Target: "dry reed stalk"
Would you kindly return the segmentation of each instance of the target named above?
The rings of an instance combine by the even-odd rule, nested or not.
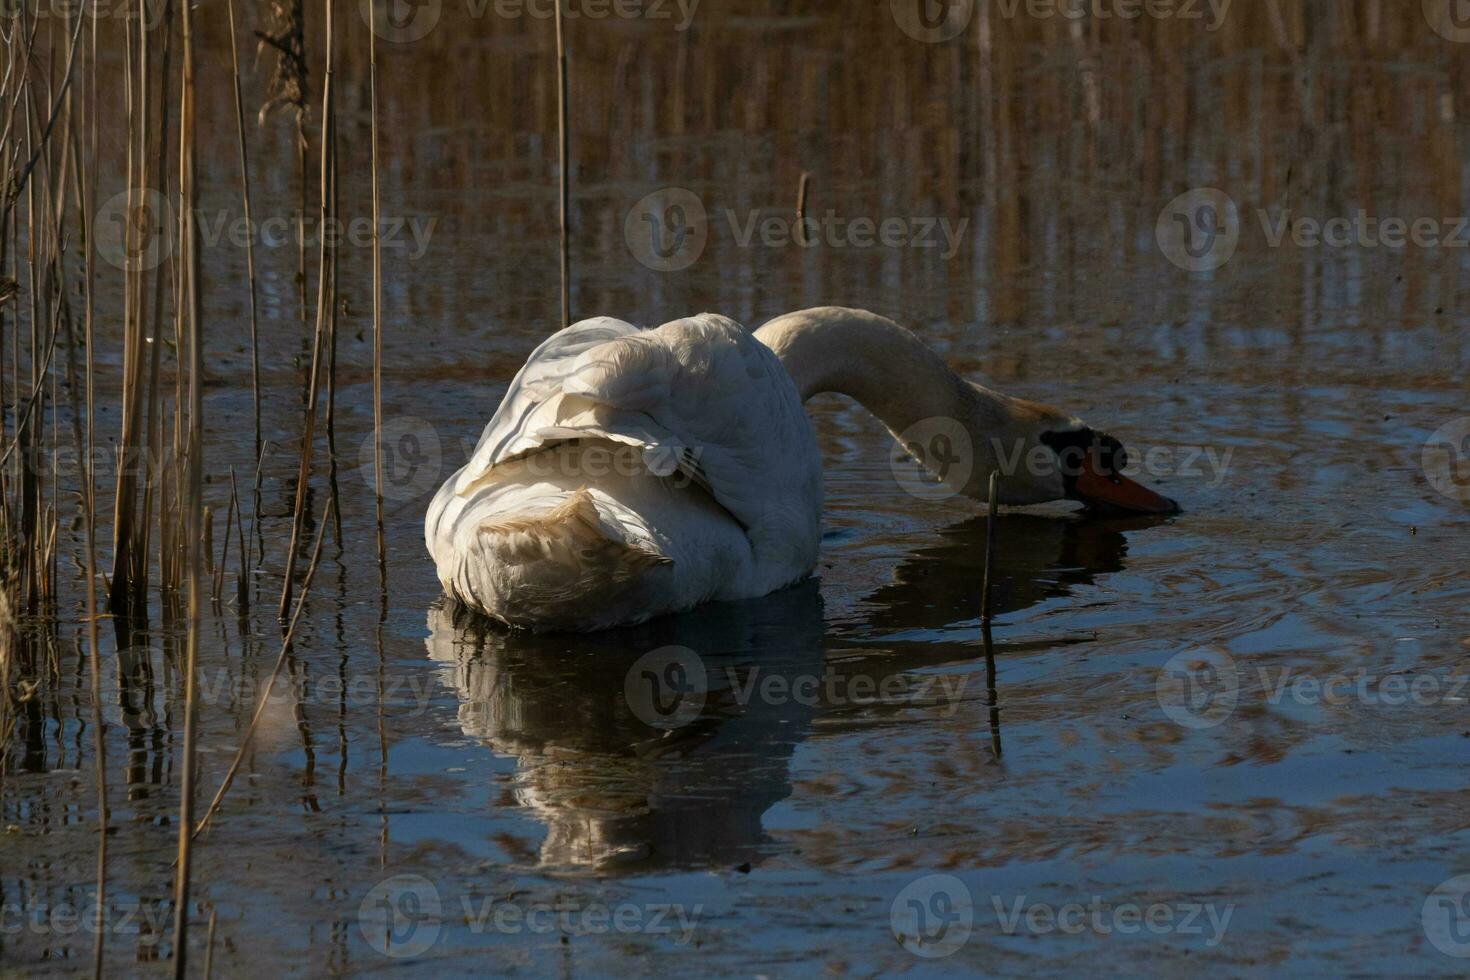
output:
[[[981,607],[981,622],[989,624],[991,617],[991,605],[992,565],[998,504],[998,489],[999,475],[998,471],[992,471],[989,483],[987,520]]]
[[[131,262],[124,271],[123,332],[123,377],[120,434],[118,441],[119,462],[114,490],[113,555],[109,607],[114,614],[125,615],[131,613],[138,561],[133,551],[135,542],[136,478],[140,394],[142,386],[143,337],[140,322],[139,277]],[[147,61],[140,46],[136,51],[133,35],[135,31],[131,17],[125,21],[124,59],[125,63],[126,166],[127,198],[123,238],[124,256],[137,255],[135,218],[143,212],[138,186],[143,155],[139,150],[146,118],[144,77]]]
[[[991,631],[991,600],[992,572],[998,505],[999,471],[992,471],[989,482],[984,563],[981,604],[981,632],[986,664],[987,698],[989,710],[989,721],[993,754],[997,760],[1002,754],[995,659]]]
[[[204,974],[205,980],[210,980],[212,976],[214,957],[215,939],[217,924],[217,908],[211,908],[207,929]]]
[[[258,519],[261,512],[262,478],[265,454],[270,445],[268,441],[262,447],[261,453],[257,456],[252,488],[252,496],[253,502],[251,520],[250,539],[253,544],[253,555],[242,570],[242,574],[248,574],[249,566],[264,560],[265,547],[264,536]]]
[[[20,448],[19,463],[21,467],[21,523],[26,561],[22,581],[23,611],[30,616],[38,614],[46,561],[41,514],[42,488],[37,465],[38,429],[44,432],[45,392],[44,380],[48,375],[55,339],[54,331],[52,341],[47,347],[46,361],[38,368],[32,356],[29,382],[32,392],[25,414],[17,425],[17,444]],[[30,316],[30,347],[33,352],[40,349],[40,324],[49,320],[42,315],[43,288],[39,278],[40,261],[36,251],[38,239],[36,224],[35,187],[33,183],[26,188],[26,238],[28,246]],[[35,126],[31,111],[31,102],[27,101],[25,139],[28,147],[33,143]],[[31,159],[40,160],[39,153]]]
[[[95,487],[92,468],[93,424],[94,319],[92,250],[89,246],[87,255],[84,333],[85,367],[85,405],[83,411],[72,410],[72,432],[80,462],[80,501],[85,531],[86,616],[87,652],[91,702],[91,716],[98,815],[98,847],[96,865],[93,976],[102,977],[105,941],[106,890],[110,812],[107,788],[106,728],[102,712],[101,667],[97,582]],[[95,151],[89,160],[79,160],[77,180],[78,213],[83,242],[92,242],[90,220],[88,163],[95,167]],[[79,389],[77,380],[76,347],[68,318],[68,380],[74,403]],[[88,111],[95,115],[95,86]]]
[[[386,616],[387,578],[384,518],[382,427],[382,270],[378,116],[376,4],[369,2],[369,74],[370,108],[372,244],[372,265],[374,470],[374,479],[377,553],[382,614]]]
[[[800,175],[796,208],[797,230],[797,243],[804,246],[808,244],[805,225],[808,195],[809,173],[804,170]]]
[[[339,493],[335,421],[336,387],[337,383],[339,248],[334,236],[326,249],[331,261],[318,275],[329,276],[327,291],[327,398],[325,410],[325,432],[327,444],[328,492],[335,501]],[[331,159],[328,171],[330,204],[324,212],[330,224],[323,224],[323,228],[335,225],[339,211],[338,147],[336,115],[334,110],[328,119],[324,113],[323,154]],[[335,539],[340,549],[342,538],[339,507],[334,509]],[[330,29],[332,19],[329,13],[328,24]]]
[[[234,467],[229,468],[231,494],[228,502],[226,523],[224,530],[224,542],[221,557],[216,567],[211,593],[212,602],[217,606],[220,604],[231,543],[231,531],[237,515],[238,505]]]
[[[156,337],[150,340],[146,310],[148,271],[129,261],[124,278],[124,380],[119,463],[114,502],[114,561],[108,605],[112,613],[138,619],[146,616],[153,501],[168,496],[166,488],[154,485],[154,478],[169,475],[155,465],[162,442],[159,413],[161,344]],[[157,124],[150,120],[153,99],[152,34],[142,16],[144,0],[139,0],[139,17],[127,19],[128,44],[126,62],[128,195],[124,242],[126,257],[142,256],[150,245],[148,221],[161,221],[148,207],[155,177],[162,183],[167,175],[169,91],[173,0],[164,0],[162,26],[156,31],[161,37]],[[173,266],[165,249],[161,266],[154,271],[152,323],[162,324],[164,276]],[[160,541],[160,585],[167,590],[175,583],[174,566]],[[160,506],[161,534],[171,526]],[[143,468],[141,501],[138,495],[138,468]],[[156,153],[156,168],[150,171],[150,149]],[[176,383],[175,402],[181,400]],[[149,146],[156,133],[156,146]]]
[[[204,505],[202,513],[202,560],[205,573],[212,579],[214,575],[213,550],[214,542],[214,512],[212,506]]]
[[[71,166],[70,141],[63,138],[59,172],[53,158],[53,134],[61,117],[72,120],[72,86],[83,19],[77,15],[70,25],[64,73],[60,81],[47,77],[45,125],[38,124],[33,113],[40,108],[33,79],[27,72],[19,78],[0,143],[4,150],[15,119],[16,102],[26,93],[23,139],[25,163],[0,192],[0,241],[4,239],[22,190],[25,194],[30,300],[32,397],[23,418],[17,420],[16,439],[6,450],[6,456],[19,447],[21,510],[18,544],[25,557],[22,582],[26,611],[36,613],[41,605],[55,603],[56,543],[59,530],[55,449],[52,456],[53,479],[49,506],[43,506],[43,484],[38,463],[45,439],[45,386],[49,377],[55,402],[58,380],[49,367],[63,320],[71,327],[62,285],[65,236],[63,230],[66,177]],[[51,334],[43,364],[38,361],[41,322],[51,323]],[[36,18],[27,43],[27,59],[35,47]],[[38,215],[36,190],[39,182],[45,207]],[[60,422],[52,415],[52,446],[59,444],[55,431]],[[23,153],[19,144],[5,156],[16,160]],[[0,243],[0,269],[4,266],[5,245]],[[0,287],[13,295],[19,288]],[[17,322],[17,342],[11,350],[16,355],[19,345]],[[39,274],[44,268],[44,286]],[[7,529],[15,526],[7,518]]]
[[[562,327],[570,326],[571,320],[569,293],[570,273],[569,250],[569,174],[568,70],[564,36],[562,3],[558,1],[555,5],[555,24],[558,73],[557,86],[558,104],[558,129],[560,172],[559,193],[561,297]]]
[[[30,176],[49,144],[50,137],[60,115],[61,106],[70,90],[81,27],[84,19],[79,17],[73,28],[69,43],[66,68],[59,90],[54,93],[46,124],[28,159],[14,179],[14,186],[8,196],[7,207],[27,184]],[[5,223],[0,220],[0,228]],[[27,60],[31,52],[27,51]],[[27,103],[27,112],[31,108]]]
[[[14,583],[8,580],[0,584],[0,772],[4,771],[4,762],[12,730],[15,722],[11,672],[14,655],[14,617],[11,602],[11,592]]]
[[[191,872],[197,745],[197,670],[201,613],[203,453],[203,353],[201,288],[199,276],[200,241],[195,220],[198,198],[195,168],[195,67],[191,8],[186,0],[182,13],[183,77],[180,101],[179,196],[186,234],[180,243],[184,251],[183,286],[187,302],[189,373],[187,547],[188,553],[188,626],[185,668],[185,708],[177,867],[175,883],[173,972],[176,980],[182,980],[187,974],[189,908]]]
[[[241,175],[241,191],[246,228],[253,231],[246,236],[246,258],[250,313],[251,367],[255,454],[260,455],[262,439],[260,395],[257,284],[253,245],[254,241],[244,108],[234,6],[233,0],[227,0],[227,8],[233,77],[233,87],[237,126],[238,156]]]
[[[89,56],[90,82],[87,110],[88,151],[83,166],[79,167],[79,211],[85,248],[85,305],[84,309],[86,354],[86,454],[90,466],[95,450],[95,367],[94,334],[95,312],[95,249],[92,221],[96,211],[96,170],[98,139],[98,57],[97,52],[98,18],[94,17],[91,24]],[[88,508],[93,513],[93,530],[95,539],[95,489],[89,477],[87,489],[89,494]],[[95,569],[89,569],[89,580],[95,583]],[[103,906],[99,895],[98,909],[101,914]]]
[[[330,272],[335,253],[335,241],[328,243],[331,236],[321,235],[319,245],[319,266],[316,323],[308,384],[308,395],[297,479],[292,527],[288,546],[281,599],[277,616],[284,621],[290,608],[297,549],[304,522],[307,491],[310,478],[322,368],[323,345],[326,340],[335,303]],[[330,138],[335,124],[333,109],[334,25],[332,0],[326,0],[326,46],[323,91],[323,132],[329,136],[323,140],[320,174],[321,196],[321,226],[326,227],[329,220],[335,174],[334,140]]]
[[[251,526],[248,538],[255,545],[254,549],[246,547],[246,539],[244,533],[243,510],[240,531],[242,536],[240,544],[239,603],[239,616],[248,616],[251,599],[251,569],[254,562],[263,558],[264,548],[263,535],[259,533],[259,516],[261,509],[261,477],[266,443],[256,461],[253,485],[253,503],[251,519]]]

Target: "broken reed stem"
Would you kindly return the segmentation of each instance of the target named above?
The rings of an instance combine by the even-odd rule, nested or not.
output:
[[[242,615],[248,612],[250,601],[249,584],[251,580],[250,570],[256,562],[264,561],[264,536],[260,528],[259,519],[261,508],[261,499],[262,475],[265,452],[270,443],[263,444],[261,453],[257,458],[253,481],[251,526],[248,540],[253,544],[250,552],[246,552],[242,545],[242,578],[241,585],[242,603],[241,607]]]
[[[981,605],[981,631],[986,663],[987,696],[992,749],[995,758],[999,759],[1002,754],[995,659],[991,631],[991,618],[992,571],[997,519],[999,471],[992,471],[989,482],[984,564]]]
[[[191,4],[186,0],[182,7],[183,76],[180,104],[179,188],[185,236],[180,243],[184,250],[183,286],[188,332],[189,373],[188,492],[185,548],[188,555],[188,621],[185,685],[184,741],[179,816],[178,856],[175,885],[173,971],[176,980],[182,980],[187,974],[188,932],[195,787],[197,744],[197,669],[200,634],[202,549],[203,354],[199,270],[199,241],[195,219],[197,211],[197,188],[195,176],[195,77]]]
[[[319,267],[316,324],[311,361],[304,429],[298,470],[292,529],[289,541],[281,599],[277,616],[284,621],[290,608],[297,549],[304,523],[306,498],[311,469],[322,363],[322,347],[329,324],[329,276],[328,235],[321,235],[319,246]],[[331,0],[326,0],[326,46],[323,94],[323,133],[330,133],[333,122],[333,10]],[[332,169],[335,164],[332,151],[332,140],[324,138],[321,153],[320,181],[321,187],[321,227],[327,227],[331,203]]]
[[[233,74],[233,86],[236,115],[238,151],[244,217],[247,229],[253,229],[247,144],[234,6],[233,0],[227,0],[227,6]],[[262,439],[259,366],[257,287],[252,233],[246,235],[246,257],[250,312],[251,369],[255,452],[259,456]]]
[[[386,606],[387,580],[384,517],[382,423],[382,274],[378,115],[376,3],[369,2],[369,58],[372,234],[373,395],[376,538],[380,588]]]
[[[212,978],[214,955],[215,938],[217,923],[217,907],[210,910],[207,929],[204,974],[205,980]]]
[[[991,601],[992,567],[998,500],[998,471],[992,471],[989,483],[988,506],[986,529],[986,539],[982,590],[981,613],[982,624],[988,624],[991,619]]]
[[[570,273],[569,254],[569,179],[568,72],[566,51],[564,41],[562,2],[555,4],[555,23],[558,75],[557,91],[560,174],[559,199],[560,233],[561,307],[563,329],[571,324],[569,292]]]
[[[212,506],[205,505],[202,512],[203,559],[204,571],[212,581],[214,574],[213,552],[214,536],[213,532],[215,515]]]
[[[222,554],[215,570],[211,593],[212,602],[216,605],[220,604],[231,541],[231,530],[237,515],[238,499],[235,488],[235,478],[234,467],[230,466],[231,494],[227,509],[227,517],[224,529]]]
[[[206,811],[191,835],[196,837],[203,831],[217,811],[230,788],[249,749],[262,717],[270,702],[273,689],[291,648],[291,643],[311,588],[312,581],[319,565],[326,529],[331,520],[335,502],[329,498],[318,527],[313,553],[305,574],[302,589],[284,635],[279,653],[246,731],[228,770]]]
[[[246,584],[248,569],[248,557],[244,527],[244,517],[240,505],[233,465],[230,469],[232,508],[237,516],[236,526],[240,556],[240,570],[237,585],[237,614],[243,617],[247,611],[248,602]],[[221,582],[223,578],[223,570],[226,563],[222,559],[221,566]]]
[[[805,171],[800,174],[796,211],[798,244],[804,246],[808,244],[805,223],[808,193],[809,173]]]

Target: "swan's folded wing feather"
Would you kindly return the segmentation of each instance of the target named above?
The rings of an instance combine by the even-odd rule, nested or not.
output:
[[[514,382],[455,487],[461,495],[486,482],[495,464],[522,456],[544,445],[575,438],[594,437],[642,447],[644,461],[660,476],[679,470],[707,491],[748,530],[756,547],[783,548],[791,527],[820,519],[820,464],[814,440],[794,384],[775,355],[732,319],[702,313],[641,332],[614,320],[585,321],[560,333],[539,348]]]
[[[578,357],[587,351],[638,332],[633,325],[611,317],[596,317],[580,321],[555,333],[534,350],[508,387],[499,407],[483,431],[472,457],[459,473],[455,488],[458,493],[498,462],[515,454],[514,446],[524,446],[545,423],[536,411],[560,393],[565,379],[572,374]]]

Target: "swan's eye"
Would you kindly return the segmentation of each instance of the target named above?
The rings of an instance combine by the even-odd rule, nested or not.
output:
[[[1040,437],[1041,441],[1055,452],[1060,462],[1064,476],[1073,477],[1078,475],[1084,462],[1090,462],[1093,468],[1099,475],[1111,478],[1126,468],[1128,461],[1127,451],[1119,440],[1105,433],[1100,433],[1088,428],[1048,432]]]

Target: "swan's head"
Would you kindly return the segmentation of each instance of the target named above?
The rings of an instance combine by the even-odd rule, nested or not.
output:
[[[1084,425],[1080,427],[1042,433],[1041,441],[1056,454],[1063,498],[1084,502],[1089,509],[1149,514],[1173,514],[1180,510],[1177,503],[1136,482],[1122,473],[1128,462],[1128,452],[1118,439]]]
[[[981,413],[971,430],[990,433],[986,463],[966,491],[980,499],[987,499],[990,469],[1000,472],[999,496],[1002,503],[1019,505],[1067,499],[1082,502],[1091,510],[1154,514],[1176,514],[1180,509],[1176,503],[1124,475],[1130,457],[1121,441],[1052,406],[994,394],[973,385],[969,386],[983,396],[971,402]]]

